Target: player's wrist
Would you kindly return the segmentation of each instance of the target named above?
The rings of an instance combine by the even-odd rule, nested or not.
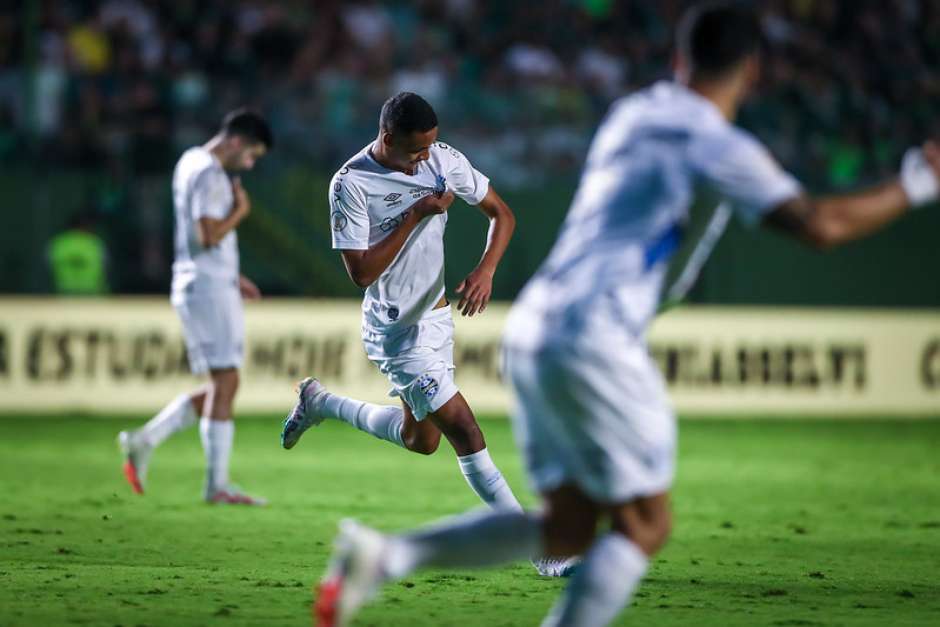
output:
[[[912,147],[907,150],[902,160],[899,182],[908,199],[911,209],[915,209],[927,204],[934,202],[940,198],[940,182],[936,173],[927,161],[921,149],[917,147]]]

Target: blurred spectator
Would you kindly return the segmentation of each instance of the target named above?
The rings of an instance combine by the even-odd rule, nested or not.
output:
[[[67,229],[53,237],[48,246],[48,261],[50,266],[55,292],[62,295],[101,295],[109,292],[106,270],[107,256],[105,241],[96,233],[97,219],[93,213],[85,212],[76,215],[71,220]]]
[[[540,151],[491,155],[516,185],[536,185],[570,169],[612,99],[668,73],[673,22],[690,0],[615,2],[611,0],[543,0],[539,3],[409,0],[336,0],[267,2],[262,0],[105,0],[40,2],[39,33],[24,32],[26,22],[0,15],[0,94],[5,95],[2,116],[14,118],[16,142],[31,130],[31,115],[45,140],[45,154],[55,161],[90,166],[114,158],[131,160],[136,168],[154,172],[170,167],[173,156],[231,106],[248,103],[264,109],[287,136],[278,156],[331,170],[336,155],[355,149],[369,139],[375,110],[391,92],[408,89],[424,94],[439,110],[449,137],[471,129],[479,150],[496,149],[523,133],[523,143]],[[940,4],[927,0],[769,0],[763,3],[767,44],[766,80],[743,120],[781,153],[785,165],[815,185],[846,185],[880,173],[908,143],[925,135],[940,103]],[[889,127],[899,106],[910,112],[903,138]],[[810,153],[792,154],[793,132],[813,148]],[[22,53],[26,41],[39,42],[34,67]],[[817,166],[833,155],[839,162],[829,170]],[[894,141],[879,143],[873,138],[890,133]],[[30,99],[19,95],[23,84],[33,91]],[[22,105],[33,102],[28,116]]]
[[[441,139],[459,147],[502,188],[535,190],[576,177],[597,123],[615,98],[669,74],[674,21],[693,0],[557,0],[488,2],[455,0],[7,0],[0,15],[0,160],[6,165],[34,167],[37,173],[78,174],[84,189],[110,200],[109,233],[119,226],[123,235],[110,240],[124,250],[114,278],[125,290],[161,290],[166,280],[170,214],[166,207],[170,171],[177,154],[211,134],[222,113],[244,104],[266,111],[280,142],[274,158],[312,174],[334,172],[340,160],[373,138],[377,111],[390,93],[416,90],[434,104],[442,121]],[[764,0],[765,61],[760,89],[739,120],[768,144],[784,165],[815,191],[847,187],[895,171],[904,148],[940,130],[940,3],[929,0]]]

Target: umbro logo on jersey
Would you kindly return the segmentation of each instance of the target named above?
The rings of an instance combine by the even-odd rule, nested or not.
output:
[[[391,193],[386,196],[385,196],[384,200],[387,202],[393,202],[397,200],[401,197],[401,193]]]

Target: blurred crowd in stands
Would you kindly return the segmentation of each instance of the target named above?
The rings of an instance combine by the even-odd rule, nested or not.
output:
[[[166,174],[179,151],[205,139],[225,110],[244,103],[256,106],[272,117],[281,159],[298,160],[328,171],[374,136],[378,107],[387,96],[402,89],[421,93],[440,110],[442,138],[458,146],[505,185],[527,186],[578,170],[592,131],[613,98],[668,75],[673,25],[688,0],[542,0],[538,1],[424,0],[379,2],[374,0],[6,0],[0,18],[0,161],[21,160],[27,154],[52,167],[97,168],[121,175]],[[769,144],[782,162],[815,188],[836,188],[894,170],[903,148],[936,129],[940,90],[940,3],[927,0],[775,0],[757,3],[764,13],[767,54],[761,90],[740,120]]]

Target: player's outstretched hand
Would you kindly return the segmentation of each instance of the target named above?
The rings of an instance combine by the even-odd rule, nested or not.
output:
[[[241,183],[240,177],[235,177],[232,179],[233,205],[233,212],[237,212],[243,216],[247,216],[250,212],[251,208],[251,203],[247,193]]]
[[[462,295],[457,307],[463,316],[472,316],[476,313],[483,313],[491,297],[493,274],[484,268],[478,267],[473,271],[456,287],[456,292]]]
[[[239,289],[243,299],[251,301],[261,299],[261,292],[255,283],[243,275],[240,275],[239,280]]]
[[[413,211],[422,219],[429,216],[442,214],[449,208],[455,197],[452,191],[447,191],[439,197],[435,194],[431,194],[421,199],[412,206]]]
[[[922,149],[924,157],[933,170],[936,176],[940,177],[940,144],[934,140],[928,140],[923,144]]]

